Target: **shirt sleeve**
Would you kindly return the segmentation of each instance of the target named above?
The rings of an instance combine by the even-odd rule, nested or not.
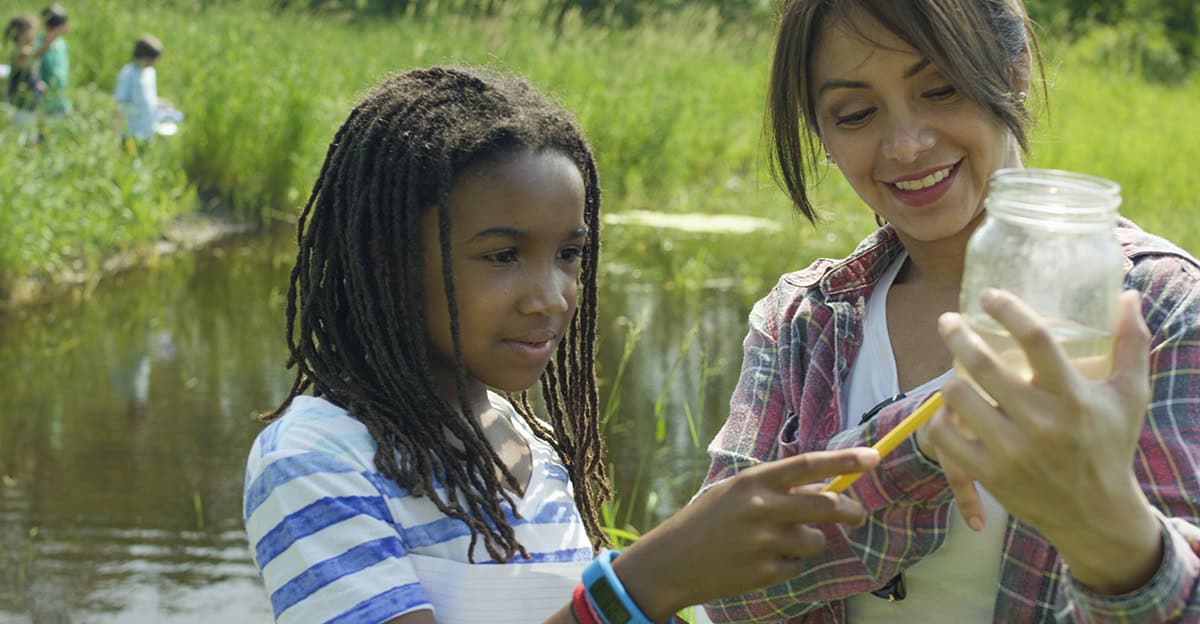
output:
[[[147,101],[148,107],[152,113],[158,107],[157,84],[157,74],[154,67],[145,68],[148,73],[146,88]]]
[[[54,41],[48,50],[43,54],[40,64],[41,77],[51,88],[59,89],[64,87],[67,79],[67,58],[68,53],[67,42],[61,38]]]
[[[253,560],[261,573],[277,622],[291,624],[330,622],[379,623],[411,611],[433,608],[420,584],[389,509],[387,498],[371,480],[373,475],[329,452],[276,450],[262,455],[256,442],[249,461],[244,502],[244,518]]]
[[[114,91],[114,100],[120,104],[127,105],[132,102],[132,82],[129,67],[125,65],[119,73]]]
[[[880,467],[856,481],[851,493],[862,501],[870,513],[866,526],[856,529],[839,525],[821,525],[827,540],[827,550],[811,558],[812,564],[803,575],[758,591],[709,603],[705,606],[713,622],[802,622],[810,618],[821,621],[843,611],[843,598],[883,587],[900,570],[936,549],[944,539],[952,495],[939,467],[922,456],[911,441],[888,456]],[[807,354],[794,354],[790,331],[807,331],[802,320],[791,319],[793,294],[778,286],[752,310],[741,373],[731,401],[729,418],[708,449],[712,464],[699,496],[716,483],[754,464],[781,458],[781,437],[798,439],[795,452],[806,450],[808,433],[788,431],[793,425],[788,397],[800,394],[794,386],[804,379],[796,369],[814,366]],[[886,407],[873,419],[833,437],[827,448],[869,447],[920,403],[924,397],[910,397]],[[798,357],[804,364],[791,364]]]
[[[780,390],[781,377],[778,359],[778,321],[770,311],[781,296],[778,288],[755,305],[750,314],[750,325],[748,334],[744,340],[742,368],[731,399],[729,417],[708,448],[711,462],[702,490],[760,462],[774,459],[777,453],[776,439],[780,424],[787,412],[783,396]]]
[[[1146,496],[1159,513],[1164,532],[1164,556],[1157,573],[1140,589],[1118,596],[1095,594],[1074,580],[1064,565],[1065,581],[1060,587],[1059,612],[1069,614],[1069,621],[1102,623],[1117,622],[1200,622],[1200,558],[1196,555],[1200,548],[1200,448],[1200,270],[1169,255],[1140,262],[1125,285],[1142,291],[1143,313],[1152,334],[1150,361],[1152,396],[1135,461],[1135,474]]]

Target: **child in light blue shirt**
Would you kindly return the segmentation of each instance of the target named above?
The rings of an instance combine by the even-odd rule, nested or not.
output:
[[[158,106],[155,63],[161,55],[162,43],[152,35],[142,35],[135,43],[132,61],[124,66],[119,73],[113,97],[119,104],[127,122],[126,139],[141,143],[151,140],[155,132],[156,111]]]

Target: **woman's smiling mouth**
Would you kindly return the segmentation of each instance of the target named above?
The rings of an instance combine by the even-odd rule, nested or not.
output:
[[[909,191],[916,191],[930,187],[948,177],[953,167],[953,165],[937,171],[919,179],[913,180],[908,180],[896,182],[895,185],[902,190]]]
[[[887,187],[898,200],[910,206],[923,206],[934,202],[941,198],[949,189],[953,183],[962,161],[961,160],[951,165],[932,171],[918,177],[909,177],[886,183]]]

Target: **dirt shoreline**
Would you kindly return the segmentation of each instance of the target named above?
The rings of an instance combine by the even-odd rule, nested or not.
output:
[[[0,312],[10,311],[64,296],[82,299],[103,279],[135,268],[152,266],[161,258],[184,252],[195,251],[236,236],[261,231],[260,227],[254,224],[240,223],[214,216],[196,213],[178,216],[164,227],[159,240],[147,243],[137,249],[118,253],[105,259],[97,268],[65,271],[51,278],[19,276],[0,284]]]

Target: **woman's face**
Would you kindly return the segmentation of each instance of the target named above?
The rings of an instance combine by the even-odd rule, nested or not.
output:
[[[826,149],[858,195],[911,242],[935,242],[967,232],[983,213],[983,199],[990,174],[1000,167],[1019,165],[1019,156],[1007,127],[966,97],[931,63],[913,48],[870,17],[861,14],[854,19],[858,32],[840,25],[825,28],[813,57],[812,83],[818,127]]]

